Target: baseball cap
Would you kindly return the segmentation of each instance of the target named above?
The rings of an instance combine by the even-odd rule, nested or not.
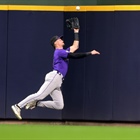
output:
[[[54,47],[55,40],[56,42],[58,39],[62,39],[63,41],[63,35],[61,36],[56,36],[58,35],[54,36],[53,36],[50,41],[51,45]]]

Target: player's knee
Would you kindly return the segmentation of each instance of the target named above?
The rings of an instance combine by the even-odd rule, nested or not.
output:
[[[57,103],[56,105],[58,110],[62,110],[64,107],[64,103]]]

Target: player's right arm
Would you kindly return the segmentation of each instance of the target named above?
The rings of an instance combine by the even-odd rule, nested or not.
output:
[[[74,29],[74,41],[72,45],[71,47],[70,45],[70,52],[72,53],[76,51],[79,47],[79,29]]]

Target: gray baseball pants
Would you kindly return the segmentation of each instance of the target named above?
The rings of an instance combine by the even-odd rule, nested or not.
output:
[[[54,109],[59,109],[57,110],[63,109],[64,105],[63,96],[61,91],[61,87],[63,80],[63,75],[58,72],[54,70],[52,71],[47,74],[46,74],[44,83],[43,84],[37,93],[32,94],[26,97],[25,99],[18,103],[18,105],[21,109],[22,108],[27,104],[34,101],[38,101],[37,106],[42,107],[46,107]],[[42,100],[48,96],[49,95],[50,95],[52,99],[53,100],[47,101],[40,101]]]

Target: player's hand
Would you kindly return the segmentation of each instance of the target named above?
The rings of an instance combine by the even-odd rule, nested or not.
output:
[[[79,33],[79,29],[74,29],[74,33]]]
[[[91,53],[91,55],[95,55],[98,54],[99,55],[101,53],[95,50],[92,50]]]

